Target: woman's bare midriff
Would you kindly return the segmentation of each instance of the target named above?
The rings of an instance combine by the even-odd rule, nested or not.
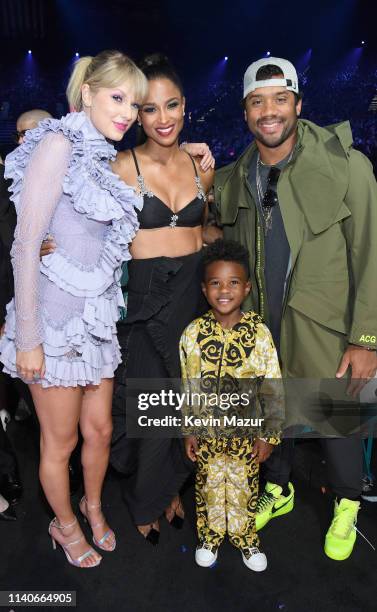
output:
[[[168,227],[152,229],[139,230],[132,243],[130,250],[133,259],[145,259],[159,257],[163,256],[168,257],[177,257],[189,255],[199,251],[202,247],[202,226],[195,227],[178,227],[172,228]]]

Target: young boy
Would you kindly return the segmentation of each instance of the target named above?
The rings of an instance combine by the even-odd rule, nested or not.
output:
[[[248,265],[248,251],[235,241],[217,240],[205,250],[202,289],[211,308],[205,315],[195,320],[185,329],[180,342],[180,351],[182,378],[187,381],[200,378],[202,388],[211,388],[211,384],[243,378],[281,378],[277,355],[270,333],[259,315],[251,311],[245,313],[241,311],[241,305],[251,288]],[[219,547],[227,531],[231,543],[241,550],[243,561],[248,568],[254,571],[264,571],[268,565],[265,554],[259,550],[259,541],[255,527],[255,509],[258,493],[258,478],[259,464],[268,458],[275,444],[279,443],[278,433],[269,433],[266,438],[252,438],[251,428],[247,436],[198,437],[191,435],[185,438],[186,454],[193,462],[197,462],[196,491],[197,530],[199,541],[195,556],[196,564],[208,568],[216,562]]]

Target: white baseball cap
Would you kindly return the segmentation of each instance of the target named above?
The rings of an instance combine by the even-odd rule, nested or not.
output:
[[[260,87],[273,86],[283,86],[287,88],[287,90],[299,93],[297,72],[292,63],[285,59],[273,57],[266,57],[252,63],[247,69],[244,75],[244,84],[243,99],[251,92]],[[272,78],[265,80],[256,80],[257,73],[260,68],[269,65],[278,66],[285,78]]]

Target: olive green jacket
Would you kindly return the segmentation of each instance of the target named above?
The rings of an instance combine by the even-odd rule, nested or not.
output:
[[[352,133],[348,122],[324,128],[305,120],[299,120],[297,145],[292,159],[280,174],[277,190],[284,224],[291,251],[290,268],[286,282],[281,333],[281,352],[283,375],[303,377],[310,376],[333,377],[348,342],[377,349],[377,188],[371,165],[365,156],[352,148]],[[256,310],[268,321],[268,312],[265,293],[263,232],[248,180],[249,164],[256,146],[253,142],[236,162],[217,171],[215,182],[215,198],[219,221],[223,226],[225,238],[239,241],[249,249],[252,278],[252,291],[244,306]]]

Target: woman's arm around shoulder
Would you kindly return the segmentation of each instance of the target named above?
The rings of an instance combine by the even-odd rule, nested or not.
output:
[[[196,165],[201,184],[206,195],[210,192],[214,182],[214,176],[215,172],[214,167],[204,171],[199,164],[201,158],[195,158]]]

